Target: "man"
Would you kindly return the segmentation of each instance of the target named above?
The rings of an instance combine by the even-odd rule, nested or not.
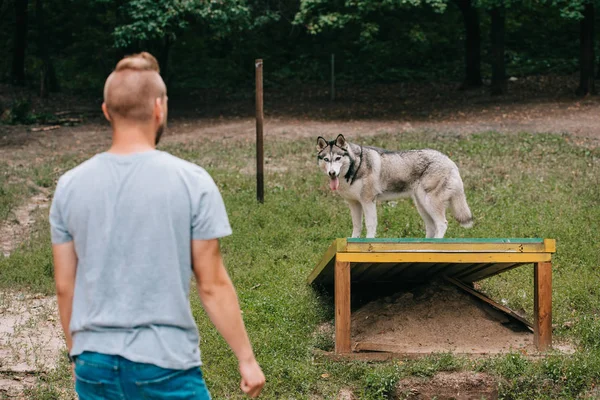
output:
[[[58,182],[50,213],[56,285],[60,318],[71,359],[74,363],[75,387],[81,400],[154,398],[183,399],[210,399],[201,373],[198,331],[190,309],[188,298],[192,272],[195,276],[198,293],[210,319],[236,355],[241,375],[241,389],[251,397],[258,396],[266,380],[255,358],[243,323],[236,293],[223,264],[219,248],[219,238],[232,234],[222,198],[213,180],[202,168],[155,149],[168,119],[166,87],[160,76],[157,60],[146,52],[122,59],[105,82],[103,110],[113,129],[112,145],[107,152],[98,154],[62,176]]]

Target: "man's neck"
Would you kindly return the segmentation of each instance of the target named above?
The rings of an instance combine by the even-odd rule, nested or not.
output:
[[[137,153],[155,150],[156,146],[153,142],[152,135],[148,133],[153,128],[136,126],[113,126],[112,144],[108,152],[110,153],[123,155],[128,154]]]

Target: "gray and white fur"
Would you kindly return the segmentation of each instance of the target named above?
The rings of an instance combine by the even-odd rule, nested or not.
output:
[[[449,205],[454,216],[461,226],[469,229],[473,223],[473,218],[465,197],[463,184],[457,165],[445,155],[435,150],[428,149],[403,151],[388,151],[383,149],[349,143],[340,133],[334,141],[328,141],[321,137],[317,139],[318,165],[329,177],[331,190],[337,191],[347,202],[350,208],[353,225],[352,237],[360,237],[364,218],[367,238],[375,238],[377,226],[377,202],[407,197],[411,197],[425,224],[427,238],[443,238],[447,229],[446,210]]]

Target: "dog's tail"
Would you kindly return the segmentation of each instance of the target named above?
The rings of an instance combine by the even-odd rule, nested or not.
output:
[[[473,225],[473,217],[469,207],[467,203],[466,198],[464,191],[461,186],[461,190],[457,191],[454,196],[450,200],[450,204],[452,212],[455,218],[460,224],[463,228],[471,228]]]

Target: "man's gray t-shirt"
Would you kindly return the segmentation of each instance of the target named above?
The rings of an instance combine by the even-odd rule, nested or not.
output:
[[[121,356],[135,362],[150,363],[164,368],[185,369],[201,365],[198,332],[189,304],[189,293],[192,274],[191,240],[208,240],[230,235],[231,230],[222,197],[210,175],[202,168],[161,151],[155,150],[131,155],[99,154],[66,173],[59,180],[50,211],[52,243],[59,244],[74,241],[78,260],[70,330],[73,336],[72,356],[88,351]]]

